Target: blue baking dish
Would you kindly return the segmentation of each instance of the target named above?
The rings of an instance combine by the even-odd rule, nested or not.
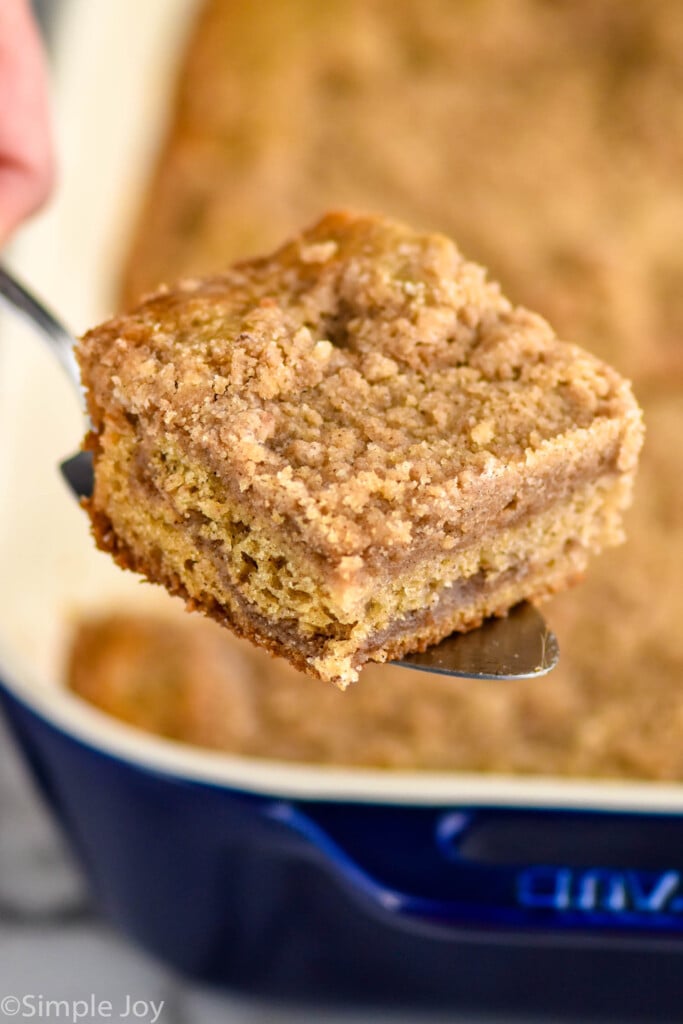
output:
[[[259,762],[199,751],[143,734],[110,719],[67,693],[32,693],[6,672],[0,695],[6,717],[35,778],[83,867],[98,906],[121,931],[164,963],[193,978],[273,997],[372,1001],[384,1004],[548,1007],[548,998],[567,1011],[586,990],[612,1013],[616,998],[626,1020],[639,1008],[650,1013],[667,986],[680,987],[683,928],[683,825],[677,787],[626,786],[340,770]],[[590,988],[599,968],[603,982],[617,963],[618,984]]]

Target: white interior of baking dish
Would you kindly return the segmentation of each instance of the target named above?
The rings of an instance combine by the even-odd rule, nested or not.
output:
[[[66,692],[62,686],[64,649],[71,624],[82,611],[119,604],[163,607],[171,598],[118,569],[93,547],[85,516],[58,475],[57,463],[77,448],[84,428],[77,396],[53,359],[28,329],[4,315],[0,324],[0,654],[0,674],[19,697],[61,727],[93,745],[161,771],[254,791],[305,797],[374,801],[470,804],[509,804],[683,810],[683,786],[615,783],[330,768],[252,760],[193,749],[141,733],[102,714]],[[117,0],[70,0],[59,29],[56,48],[55,101],[62,169],[59,191],[49,211],[23,232],[8,262],[78,332],[111,311],[116,280],[136,204],[161,131],[177,55],[195,0]],[[542,684],[552,686],[552,675]]]

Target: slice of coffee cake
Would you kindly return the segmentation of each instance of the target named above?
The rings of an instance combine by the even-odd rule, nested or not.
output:
[[[365,661],[393,659],[500,614],[522,599],[539,599],[581,576],[589,552],[621,541],[621,512],[628,503],[642,435],[641,415],[627,382],[606,365],[575,346],[559,341],[541,317],[512,305],[480,267],[463,259],[452,242],[376,217],[334,212],[271,256],[235,266],[217,277],[184,282],[84,335],[78,352],[93,426],[87,443],[94,451],[95,487],[89,509],[97,542],[122,565],[138,571],[298,667],[345,687]]]

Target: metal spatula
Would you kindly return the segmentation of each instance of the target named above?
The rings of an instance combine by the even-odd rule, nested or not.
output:
[[[481,627],[468,633],[453,635],[422,653],[408,655],[396,663],[405,667],[452,676],[485,679],[513,680],[544,675],[554,668],[560,658],[557,640],[535,608],[526,602],[515,607],[506,618],[489,620]],[[0,301],[25,319],[36,329],[63,367],[83,401],[79,372],[74,353],[75,338],[49,311],[6,270],[0,266]],[[93,467],[90,453],[81,452],[61,462],[61,470],[73,493],[79,498],[89,496],[93,485]]]

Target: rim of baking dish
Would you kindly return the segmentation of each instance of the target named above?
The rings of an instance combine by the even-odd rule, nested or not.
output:
[[[495,806],[548,809],[569,809],[660,813],[683,812],[683,785],[670,783],[575,779],[545,776],[529,777],[346,767],[258,759],[207,750],[158,737],[117,720],[64,689],[36,686],[0,647],[0,683],[22,705],[54,727],[85,746],[126,763],[178,781],[191,781],[262,796],[321,801],[417,805]]]

